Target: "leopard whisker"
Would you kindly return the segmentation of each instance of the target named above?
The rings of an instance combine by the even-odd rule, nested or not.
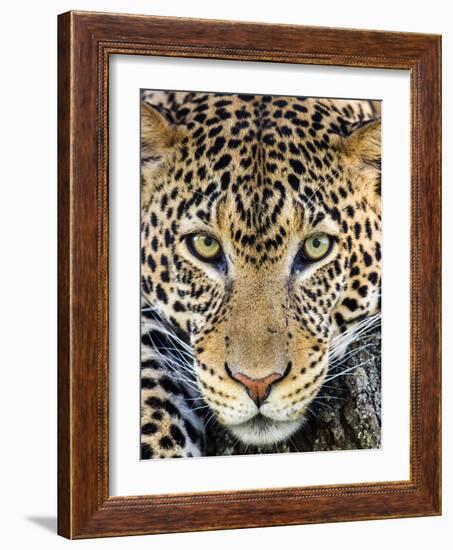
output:
[[[328,382],[344,375],[353,371],[359,368],[364,367],[370,364],[372,360],[367,360],[367,361],[346,369],[332,376],[327,378],[326,381]]]

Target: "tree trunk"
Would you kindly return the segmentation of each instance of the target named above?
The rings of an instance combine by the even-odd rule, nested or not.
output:
[[[251,454],[285,452],[317,451],[379,448],[381,441],[381,337],[380,326],[351,344],[341,365],[328,376],[339,374],[330,380],[322,389],[312,405],[306,422],[300,430],[288,441],[271,448],[245,447],[238,442],[228,433],[217,425],[209,427],[207,438],[207,455],[212,456],[239,454]]]

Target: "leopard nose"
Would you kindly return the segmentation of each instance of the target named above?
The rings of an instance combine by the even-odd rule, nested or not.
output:
[[[266,400],[270,393],[271,385],[282,378],[283,378],[283,374],[275,372],[265,377],[257,379],[248,376],[240,372],[233,373],[230,371],[229,373],[231,377],[239,382],[246,387],[248,395],[255,403],[258,407]]]

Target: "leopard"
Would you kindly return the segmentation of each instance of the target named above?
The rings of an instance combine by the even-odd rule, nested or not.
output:
[[[141,459],[206,456],[208,425],[214,423],[244,445],[265,449],[288,439],[304,427],[310,405],[328,379],[329,367],[345,352],[358,333],[381,315],[381,118],[379,101],[291,96],[141,90],[141,98],[141,418]]]

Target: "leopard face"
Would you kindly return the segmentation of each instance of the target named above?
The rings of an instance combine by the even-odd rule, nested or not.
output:
[[[200,393],[215,418],[245,444],[269,445],[290,437],[302,424],[310,405],[324,382],[331,358],[341,353],[338,335],[361,319],[378,311],[380,300],[381,217],[380,212],[380,124],[376,106],[371,102],[282,97],[192,93],[182,94],[156,93],[146,96],[142,108],[142,293],[163,318],[185,334],[193,353],[193,369]]]

